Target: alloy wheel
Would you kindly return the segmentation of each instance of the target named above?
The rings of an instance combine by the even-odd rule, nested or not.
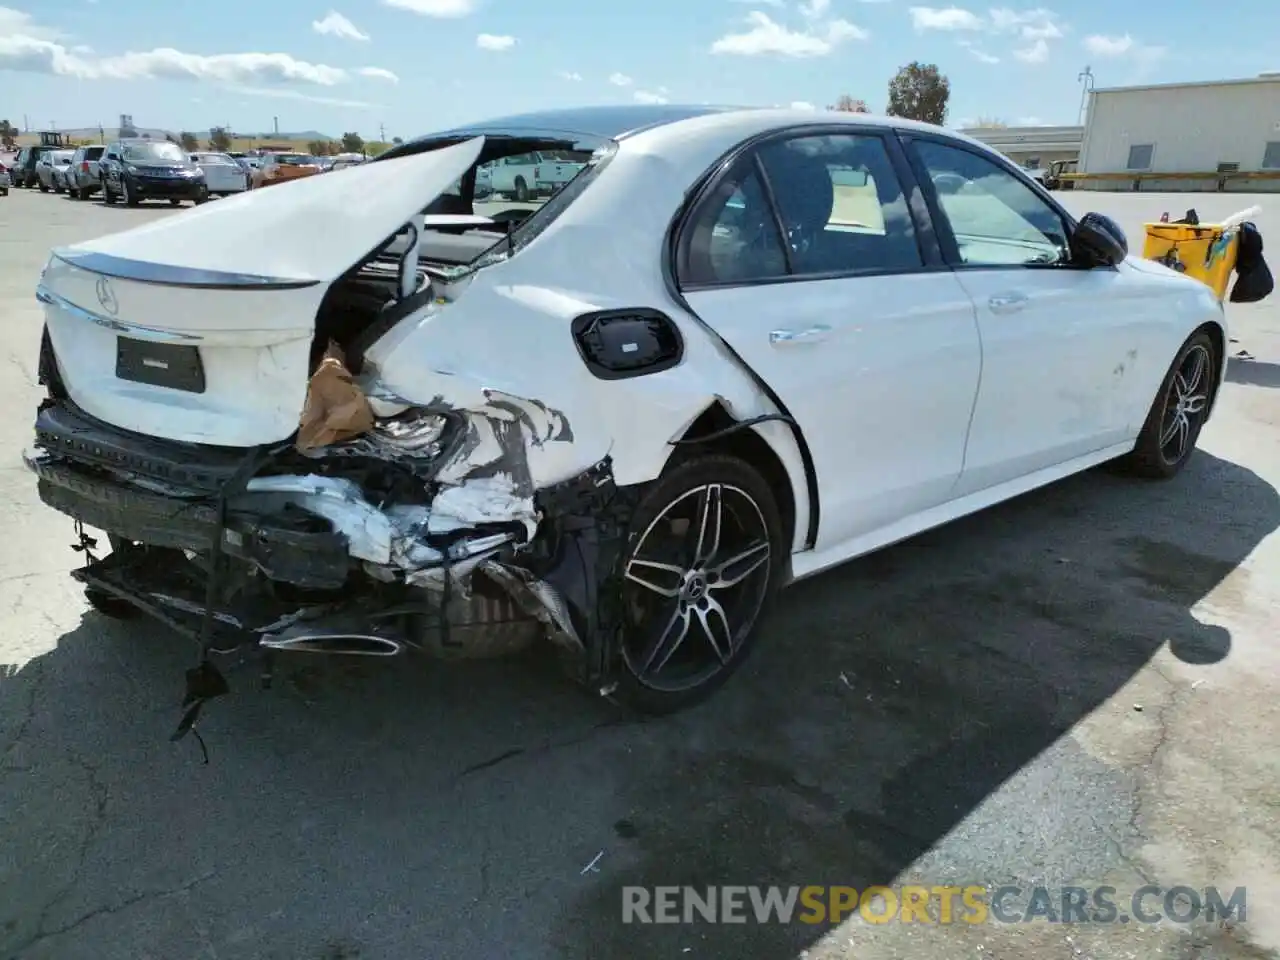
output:
[[[768,527],[760,507],[748,493],[733,485],[710,483],[690,489],[665,506],[638,538],[624,568],[623,598],[630,624],[621,647],[626,667],[640,684],[658,691],[674,693],[697,688],[728,668],[754,625],[769,590],[771,547]]]
[[[1207,348],[1197,343],[1183,356],[1171,381],[1162,417],[1159,441],[1160,456],[1170,465],[1180,462],[1187,454],[1207,410],[1212,359]]]

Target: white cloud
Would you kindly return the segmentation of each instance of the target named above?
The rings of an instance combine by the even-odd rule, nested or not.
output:
[[[1054,12],[1044,8],[1017,10],[1003,7],[990,9],[985,17],[966,9],[952,6],[947,8],[913,7],[909,10],[914,28],[920,32],[933,30],[954,32],[985,33],[994,36],[1016,37],[1022,43],[1013,50],[1013,56],[1024,63],[1043,63],[1049,58],[1050,50],[1049,41],[1061,39],[1064,33]],[[989,63],[999,62],[999,58],[966,42],[964,44],[977,59]]]
[[[799,5],[799,9],[802,15],[809,19],[819,19],[823,17],[828,13],[830,6],[830,0],[803,0]]]
[[[1085,38],[1084,45],[1087,51],[1097,56],[1110,57],[1118,57],[1127,53],[1133,48],[1134,44],[1132,37],[1126,34],[1120,37],[1113,37],[1102,35],[1094,35]]]
[[[467,16],[474,12],[478,4],[478,0],[383,0],[384,4],[391,7],[408,11],[424,16],[439,18],[459,18]]]
[[[209,55],[188,53],[170,47],[110,56],[99,56],[68,48],[55,40],[58,34],[33,22],[29,15],[0,6],[0,69],[86,79],[143,80],[152,79],[205,81],[246,87],[263,83],[312,85],[329,88],[349,80],[351,75],[344,69],[300,60],[286,53],[245,52]],[[280,96],[294,96],[296,92],[283,91]]]
[[[1093,55],[1109,59],[1123,59],[1136,63],[1140,73],[1151,67],[1169,53],[1165,47],[1144,44],[1137,41],[1129,35],[1120,36],[1093,35],[1085,38],[1083,44],[1086,50]]]
[[[1046,39],[1038,38],[1028,46],[1014,50],[1014,57],[1025,63],[1032,64],[1044,63],[1049,58],[1049,47]]]
[[[934,30],[945,31],[977,31],[984,29],[984,22],[980,17],[970,11],[956,7],[942,8],[920,7],[912,7],[908,10],[914,28],[918,31]]]
[[[1001,62],[999,57],[989,53],[975,45],[971,40],[965,39],[958,41],[960,46],[968,50],[973,57],[981,62],[988,64],[997,64]]]
[[[385,80],[389,82],[398,84],[399,78],[396,74],[383,68],[375,67],[365,67],[360,69],[356,72],[361,76],[369,78]]]
[[[32,39],[50,41],[59,39],[62,35],[59,31],[38,25],[29,14],[12,8],[0,6],[0,40],[20,35]]]
[[[509,35],[498,35],[482,33],[476,37],[476,46],[481,49],[492,51],[507,51],[516,45],[518,39]]]
[[[358,29],[351,21],[341,14],[331,10],[323,19],[312,22],[312,28],[316,33],[356,41],[369,41],[370,37]]]
[[[557,75],[564,80],[572,82],[579,82],[583,79],[581,74],[573,71],[560,71]]]
[[[642,90],[636,90],[633,95],[634,100],[639,103],[646,104],[665,104],[669,102],[668,98],[659,92],[653,92]]]
[[[815,105],[806,101],[794,101],[789,104],[790,109],[813,111],[817,109]]]
[[[775,21],[764,12],[752,11],[744,20],[749,29],[740,33],[729,33],[716,40],[710,48],[710,53],[743,56],[755,56],[771,54],[796,58],[820,57],[829,54],[839,45],[849,40],[865,40],[870,36],[865,30],[843,19],[837,19],[802,30],[792,30]]]
[[[608,79],[610,84],[617,86],[623,87],[631,85],[633,82],[632,78],[621,73],[615,72]]]

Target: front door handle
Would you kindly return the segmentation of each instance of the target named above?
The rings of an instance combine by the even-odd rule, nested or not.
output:
[[[994,295],[988,299],[989,307],[994,313],[1007,313],[1014,312],[1023,308],[1030,302],[1026,294],[1016,293]]]
[[[771,345],[782,345],[794,343],[804,343],[822,341],[829,335],[832,329],[829,325],[818,324],[806,329],[798,331],[788,330],[775,330],[770,332],[769,338]]]

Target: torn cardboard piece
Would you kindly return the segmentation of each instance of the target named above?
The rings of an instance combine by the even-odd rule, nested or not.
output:
[[[359,436],[371,430],[374,424],[374,416],[367,397],[354,382],[351,372],[346,367],[344,353],[335,342],[330,341],[323,358],[310,379],[295,446],[300,451],[312,450]]]

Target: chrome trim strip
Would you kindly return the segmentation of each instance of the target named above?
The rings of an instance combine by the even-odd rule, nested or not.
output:
[[[123,258],[97,252],[56,249],[51,253],[54,257],[72,266],[110,277],[158,285],[210,289],[226,289],[247,288],[273,290],[300,289],[317,285],[320,281],[309,279],[284,278],[181,267]]]
[[[36,292],[36,299],[44,304],[54,306],[78,319],[87,321],[119,333],[145,334],[148,339],[160,342],[179,343],[193,343],[202,340],[202,336],[127,323],[87,310],[54,293],[43,285],[38,285]]]

